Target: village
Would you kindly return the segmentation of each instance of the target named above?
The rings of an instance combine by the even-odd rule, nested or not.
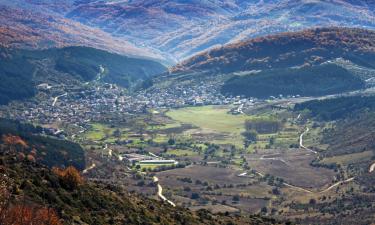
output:
[[[244,108],[252,106],[261,101],[254,98],[242,98],[241,96],[229,97],[222,95],[215,84],[207,82],[201,82],[194,85],[181,85],[165,88],[156,88],[149,90],[129,94],[126,89],[112,84],[100,84],[80,86],[64,87],[58,86],[54,87],[44,83],[38,86],[38,94],[36,99],[22,102],[13,102],[9,105],[0,107],[0,116],[23,121],[31,121],[37,124],[48,125],[58,123],[64,123],[75,124],[82,133],[86,124],[93,121],[101,121],[107,119],[116,118],[127,115],[133,115],[144,114],[148,112],[158,112],[157,109],[178,108],[193,106],[216,105],[233,105],[232,114],[238,114],[243,113]],[[58,132],[57,127],[55,132]]]

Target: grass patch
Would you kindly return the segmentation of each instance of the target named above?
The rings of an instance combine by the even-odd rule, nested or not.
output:
[[[246,119],[250,119],[252,116],[240,115],[234,115],[227,113],[229,109],[228,107],[208,106],[204,106],[200,107],[189,107],[170,111],[165,114],[178,122],[179,121],[183,123],[192,124],[203,129],[219,132],[234,133],[239,133],[244,130],[244,123]]]
[[[191,150],[175,149],[171,150],[168,150],[167,153],[168,155],[183,156],[193,156],[198,155],[198,153]]]

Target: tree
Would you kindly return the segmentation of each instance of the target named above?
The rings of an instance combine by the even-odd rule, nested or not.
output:
[[[234,202],[239,202],[240,200],[240,196],[238,195],[234,195],[232,199]]]
[[[248,130],[242,133],[242,134],[244,137],[245,138],[244,143],[245,148],[246,148],[252,143],[257,141],[257,132],[254,130]]]
[[[199,199],[200,197],[200,195],[199,194],[194,192],[194,193],[191,194],[191,199]]]
[[[310,205],[315,205],[316,204],[316,200],[314,199],[310,199],[309,202]]]
[[[73,166],[69,166],[69,167],[65,169],[61,169],[54,167],[52,170],[60,179],[61,184],[66,188],[72,190],[76,189],[79,185],[83,184],[83,179],[80,174],[78,170],[74,167]]]
[[[23,149],[28,147],[27,143],[21,137],[9,134],[8,135],[4,135],[2,136],[2,140],[5,144],[9,146],[11,151],[14,151],[17,146],[21,147]]]
[[[175,139],[171,137],[170,139],[169,137],[168,144],[169,145],[174,145],[175,143]]]
[[[33,224],[38,225],[62,225],[58,216],[55,210],[49,208],[41,207],[30,206],[23,204],[17,204],[8,208],[5,212],[0,219],[0,224],[5,225],[29,225]]]
[[[280,195],[280,190],[276,187],[272,189],[272,194],[276,195]]]

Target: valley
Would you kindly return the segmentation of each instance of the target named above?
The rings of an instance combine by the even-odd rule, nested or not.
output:
[[[374,224],[375,217],[375,4],[370,1],[332,0],[285,0],[211,0],[207,1],[187,0],[69,0],[65,1],[47,0],[16,0],[0,2],[0,225],[51,225],[158,224],[173,225],[318,224]]]
[[[156,99],[162,99],[163,92],[147,93],[149,97],[138,95],[134,96],[126,94],[125,89],[119,86],[98,83],[90,87],[72,88],[67,92],[52,87],[47,92],[43,90],[36,96],[38,104],[32,105],[36,100],[15,102],[1,108],[1,115],[23,121],[29,121],[47,128],[60,139],[66,139],[79,143],[86,151],[86,167],[83,173],[87,180],[127,186],[127,190],[142,194],[152,199],[159,199],[173,206],[185,207],[195,211],[205,209],[217,213],[229,212],[243,215],[259,213],[283,220],[286,219],[303,223],[314,221],[317,216],[311,217],[307,215],[321,213],[319,209],[309,208],[309,213],[304,212],[302,217],[296,205],[309,207],[312,201],[322,205],[344,195],[354,198],[361,193],[361,185],[351,167],[352,163],[369,163],[364,168],[371,174],[370,168],[373,163],[366,155],[373,155],[372,150],[363,151],[364,156],[332,156],[328,154],[327,145],[324,141],[326,131],[337,126],[335,121],[321,121],[300,108],[305,104],[316,101],[329,101],[340,96],[308,97],[281,97],[263,100],[254,98],[248,99],[239,97],[227,98],[223,96],[223,100],[216,105],[209,102],[185,101],[187,105],[176,104],[174,100],[158,105]],[[259,123],[255,128],[256,138],[248,142],[244,134],[252,121]],[[265,125],[271,121],[280,124],[276,131]],[[361,91],[346,93],[349,99],[361,95]],[[332,211],[331,219],[337,219],[335,215],[339,211]],[[24,107],[29,108],[29,113],[25,113]],[[347,154],[360,154],[349,151]],[[368,95],[372,88],[365,91]],[[64,93],[59,96],[53,93]]]

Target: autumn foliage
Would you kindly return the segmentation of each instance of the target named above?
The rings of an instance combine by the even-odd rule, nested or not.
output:
[[[2,136],[2,141],[7,145],[11,146],[11,148],[16,148],[14,147],[18,146],[22,148],[27,148],[28,146],[26,142],[20,137],[15,135],[7,134]]]
[[[2,214],[0,218],[0,224],[5,225],[60,225],[62,224],[57,214],[53,209],[32,207],[19,204],[11,207]]]
[[[56,168],[56,167],[51,170],[55,173],[55,174],[59,176],[61,184],[66,188],[71,189],[71,190],[75,189],[80,185],[83,183],[83,179],[80,174],[78,170],[75,167],[71,166],[70,166],[65,169]]]

